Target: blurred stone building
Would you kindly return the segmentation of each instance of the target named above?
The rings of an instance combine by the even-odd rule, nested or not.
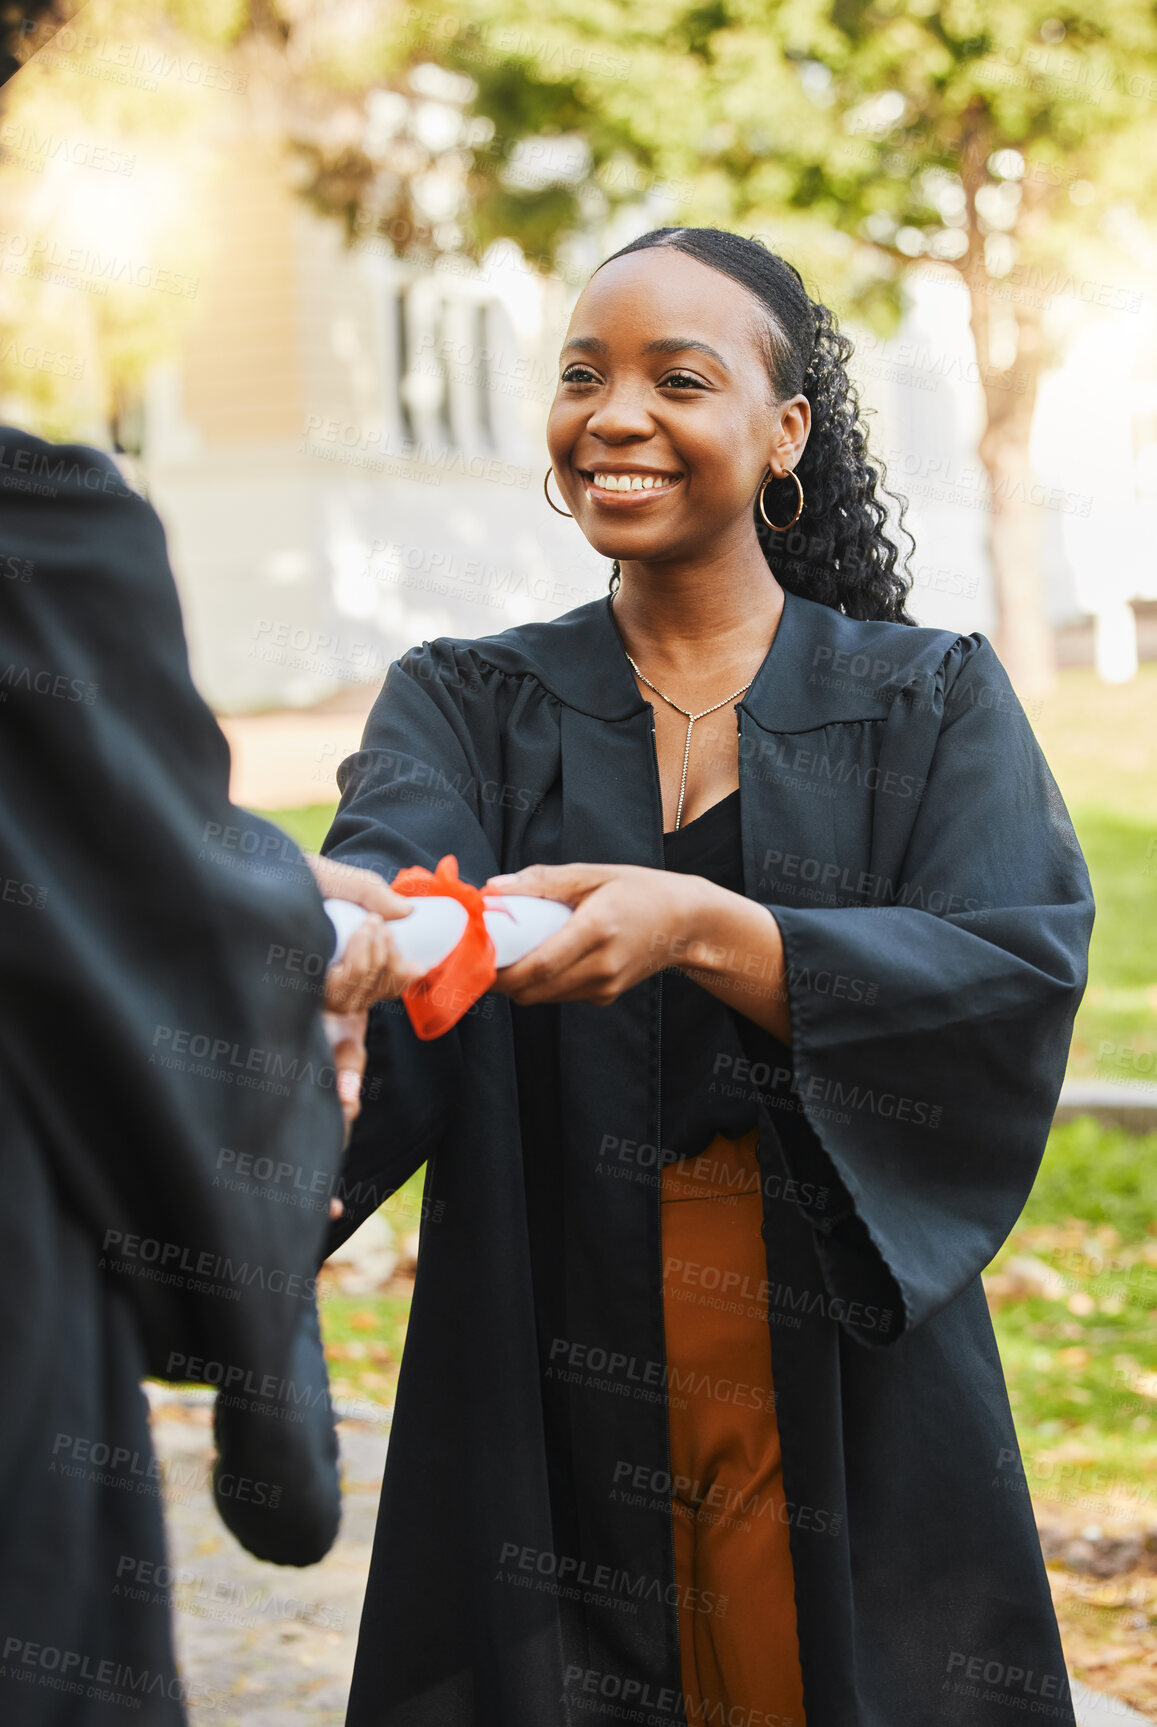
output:
[[[487,634],[519,622],[556,615],[606,590],[610,568],[544,500],[544,428],[566,309],[561,286],[542,282],[512,248],[496,248],[482,269],[452,259],[435,272],[418,273],[395,259],[386,241],[346,247],[336,224],[318,217],[289,189],[277,158],[255,152],[241,158],[219,197],[214,264],[201,284],[198,316],[174,360],[154,368],[145,390],[138,436],[147,488],[166,524],[198,680],[208,699],[224,712],[312,703],[346,686],[379,685],[390,660],[415,641],[445,633]]]

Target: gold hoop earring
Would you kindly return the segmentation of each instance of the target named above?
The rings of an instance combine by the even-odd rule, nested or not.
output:
[[[798,493],[798,504],[794,514],[788,523],[781,525],[776,524],[768,518],[764,505],[764,495],[766,487],[774,476],[770,472],[761,486],[758,496],[758,508],[765,523],[773,532],[787,532],[798,520],[804,508],[804,495],[802,485],[793,469],[783,477],[793,479]]]
[[[573,519],[573,515],[569,512],[558,508],[550,498],[548,486],[550,477],[553,472],[553,466],[547,468],[548,469],[544,478],[544,493],[549,506],[557,513],[567,519]]]

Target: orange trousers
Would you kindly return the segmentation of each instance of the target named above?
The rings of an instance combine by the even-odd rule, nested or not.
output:
[[[689,1726],[805,1727],[793,1574],[772,1374],[760,1179],[755,1131],[736,1141],[717,1136],[703,1156],[665,1165],[661,1189],[664,1319],[668,1372],[668,1424],[682,1685]]]

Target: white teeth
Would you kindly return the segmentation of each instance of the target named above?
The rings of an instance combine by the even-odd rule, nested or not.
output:
[[[671,477],[651,475],[638,475],[597,473],[593,475],[595,485],[600,489],[614,491],[638,491],[654,489],[673,482]]]

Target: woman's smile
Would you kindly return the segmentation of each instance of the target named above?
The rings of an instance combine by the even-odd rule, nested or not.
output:
[[[613,509],[636,508],[672,493],[685,478],[681,473],[638,467],[601,466],[594,468],[577,470],[584,482],[587,501]]]

